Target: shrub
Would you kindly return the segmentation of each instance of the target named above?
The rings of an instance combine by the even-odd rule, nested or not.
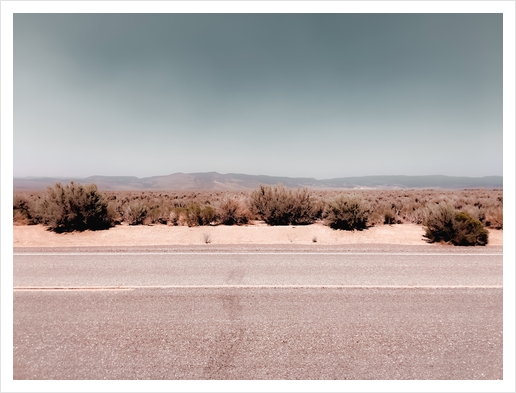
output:
[[[244,205],[238,200],[234,198],[224,198],[217,209],[218,213],[219,223],[226,225],[238,225],[247,224],[250,218],[250,214]]]
[[[391,225],[397,223],[395,212],[390,205],[383,204],[373,208],[372,209],[370,205],[370,213],[368,217],[368,224],[377,225]]]
[[[383,214],[384,220],[384,222],[383,223],[387,225],[391,225],[396,223],[396,218],[394,212],[391,210],[385,210]]]
[[[170,225],[179,226],[187,225],[187,209],[183,207],[175,207],[170,211],[169,216],[168,224]]]
[[[13,199],[13,222],[18,225],[37,224],[37,219],[36,214],[34,211],[34,203],[23,196],[19,195],[15,195]]]
[[[187,224],[189,227],[194,226],[198,226],[209,225],[216,220],[216,213],[214,209],[210,206],[202,206],[196,203],[192,203],[186,208],[187,220]]]
[[[463,206],[465,207],[461,209],[457,209],[467,213],[472,217],[480,221],[481,222],[485,222],[485,217],[486,219],[485,213],[486,209],[484,207],[480,207],[473,205],[466,205],[468,206]]]
[[[117,225],[121,223],[123,219],[123,216],[120,204],[115,200],[109,200],[107,206],[108,216],[111,218],[113,225]]]
[[[167,219],[170,215],[169,207],[164,204],[162,206],[158,205],[154,205],[154,206],[148,209],[147,215],[144,220],[144,224],[167,224]]]
[[[256,214],[269,225],[301,225],[313,223],[315,220],[315,206],[307,189],[298,189],[294,191],[286,189],[282,184],[275,186],[265,186],[261,185],[259,189],[252,192],[249,201],[250,210]]]
[[[124,212],[124,220],[130,225],[141,225],[144,221],[147,216],[148,212],[147,206],[143,203],[136,201],[132,201],[126,208]]]
[[[431,242],[436,242],[443,241],[447,242],[451,240],[454,232],[453,227],[454,218],[457,212],[457,210],[449,203],[442,202],[434,205],[431,205],[427,208],[426,217],[424,221],[425,231],[425,236]]]
[[[445,202],[428,207],[427,214],[425,221],[425,232],[424,236],[431,242],[444,242],[459,246],[484,245],[488,243],[488,232],[477,218],[472,217],[469,213],[456,210],[453,205]]]
[[[454,245],[464,246],[475,245],[486,245],[488,241],[488,232],[480,221],[465,212],[460,212],[455,215],[454,223],[455,237],[451,240]]]
[[[486,212],[485,219],[485,225],[492,228],[497,229],[503,229],[503,208],[500,206],[496,206],[498,207],[493,207],[489,208]]]
[[[361,230],[367,227],[367,224],[370,210],[358,195],[341,195],[332,200],[327,203],[323,212],[324,223],[334,229],[353,230]]]
[[[403,215],[403,219],[411,223],[421,225],[425,218],[425,210],[422,204],[417,203],[415,204],[411,204],[403,208],[401,212]]]
[[[307,188],[290,191],[291,203],[291,213],[292,215],[291,224],[296,225],[305,225],[313,223],[316,219],[319,212],[320,204],[314,203]]]
[[[98,192],[97,186],[94,184],[81,185],[72,181],[69,185],[64,186],[60,183],[56,183],[55,187],[48,187],[46,196],[40,204],[38,208],[38,214],[42,223],[48,226],[51,231],[59,232],[82,231],[88,229],[93,230],[106,229],[113,225],[112,219],[108,211],[108,206],[107,201],[102,194]]]

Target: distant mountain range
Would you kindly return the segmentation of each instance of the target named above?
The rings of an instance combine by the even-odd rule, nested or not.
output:
[[[233,173],[223,174],[215,172],[208,172],[204,173],[177,173],[169,175],[140,178],[132,176],[93,176],[85,178],[42,178],[34,177],[14,178],[14,191],[29,190],[43,190],[57,182],[66,183],[72,180],[82,184],[94,183],[102,190],[109,191],[136,190],[221,190],[234,191],[256,189],[260,184],[271,185],[281,183],[287,187],[292,188],[304,187],[328,189],[358,189],[362,188],[369,189],[439,188],[448,189],[477,188],[503,188],[503,176],[469,177],[458,177],[437,175],[429,176],[377,176],[347,177],[319,180],[312,178],[300,178],[238,174]]]

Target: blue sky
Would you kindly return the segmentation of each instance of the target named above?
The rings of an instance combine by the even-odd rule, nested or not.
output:
[[[441,175],[472,176],[502,175],[502,14],[14,14],[14,176],[55,176],[132,175],[140,177],[183,172],[203,172],[210,171],[323,178],[371,175]]]

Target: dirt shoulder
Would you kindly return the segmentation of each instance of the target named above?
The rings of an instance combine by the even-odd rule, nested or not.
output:
[[[176,245],[181,246],[210,244],[217,245],[228,245],[232,244],[245,245],[287,245],[291,244],[302,245],[318,244],[332,246],[336,245],[371,244],[385,244],[415,246],[428,244],[423,237],[424,231],[422,226],[412,224],[388,225],[374,227],[361,231],[346,231],[334,230],[321,224],[315,224],[304,226],[268,226],[264,224],[257,224],[244,226],[215,226],[193,227],[160,225],[144,226],[131,226],[121,225],[104,231],[90,231],[59,234],[48,231],[43,225],[25,226],[13,226],[13,247],[121,247],[144,246],[167,246]],[[488,246],[503,246],[503,230],[490,230]]]

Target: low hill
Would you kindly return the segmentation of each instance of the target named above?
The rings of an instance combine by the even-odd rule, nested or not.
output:
[[[66,183],[73,180],[82,184],[95,183],[102,190],[118,191],[129,190],[219,190],[234,191],[256,189],[260,184],[271,185],[281,183],[290,188],[302,187],[332,189],[342,188],[347,189],[392,189],[415,188],[435,188],[452,189],[475,188],[503,188],[503,176],[471,177],[458,177],[437,175],[433,176],[380,176],[346,177],[320,180],[313,178],[300,178],[238,174],[234,173],[222,174],[215,172],[206,172],[202,173],[176,173],[168,175],[140,178],[132,176],[93,176],[85,178],[38,178],[32,177],[14,178],[14,191],[31,190],[43,190],[48,186],[52,186],[57,182]]]

